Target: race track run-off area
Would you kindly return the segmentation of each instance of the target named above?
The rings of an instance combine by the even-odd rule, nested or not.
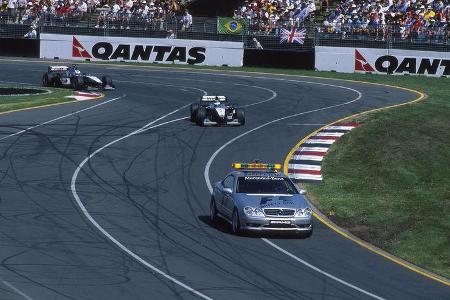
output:
[[[209,223],[209,202],[212,185],[231,171],[231,163],[255,160],[283,163],[287,155],[300,140],[315,130],[338,119],[364,111],[411,101],[419,96],[414,92],[385,86],[337,80],[262,74],[93,65],[79,65],[87,73],[112,75],[117,87],[116,91],[107,92],[105,98],[0,115],[0,260],[0,299],[317,299],[449,299],[450,288],[414,272],[371,252],[315,221],[313,237],[304,239],[283,235],[233,236],[226,222]],[[246,125],[239,127],[198,127],[189,121],[189,105],[205,94],[226,96],[246,109]],[[17,82],[25,84],[38,84],[48,62],[2,61],[0,82]]]

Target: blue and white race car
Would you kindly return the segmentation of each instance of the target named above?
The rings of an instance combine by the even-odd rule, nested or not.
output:
[[[93,75],[83,73],[74,65],[70,66],[49,66],[47,71],[42,78],[42,82],[43,86],[59,87],[63,87],[72,88],[75,90],[79,90],[92,88],[104,90],[108,90],[115,89],[115,86],[112,80],[109,76],[102,76],[101,79]]]
[[[233,163],[234,170],[223,179],[215,184],[210,203],[210,222],[215,222],[218,216],[229,222],[233,233],[238,234],[243,231],[283,231],[296,233],[303,237],[310,237],[313,231],[312,214],[312,209],[306,199],[304,190],[298,190],[289,177],[279,172],[281,164],[243,163]]]
[[[225,96],[203,96],[200,100],[200,102],[191,104],[190,120],[200,126],[213,125],[245,125],[245,111],[236,104],[231,104]]]

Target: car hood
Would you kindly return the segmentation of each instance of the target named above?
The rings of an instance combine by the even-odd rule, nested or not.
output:
[[[303,195],[298,194],[290,195],[276,195],[260,194],[262,195],[254,194],[236,194],[236,199],[240,206],[244,207],[247,206],[264,209],[265,208],[291,208],[295,209],[309,207],[308,203],[306,199]]]

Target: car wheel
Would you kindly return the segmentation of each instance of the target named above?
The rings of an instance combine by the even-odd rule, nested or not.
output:
[[[217,220],[217,210],[214,197],[212,195],[210,203],[210,219],[211,223],[215,223]]]
[[[202,126],[204,125],[204,121],[206,117],[206,109],[202,107],[199,107],[197,110],[196,119],[197,125]]]
[[[195,103],[193,103],[192,105],[191,103],[190,110],[190,118],[191,122],[195,122],[196,120],[196,116],[198,108],[199,105]]]
[[[107,75],[103,76],[101,80],[102,82],[102,87],[105,88],[107,86],[114,88],[115,87],[113,82],[110,76],[105,76]]]
[[[49,83],[49,79],[47,74],[45,74],[43,75],[42,84],[45,88],[46,87],[50,85]]]
[[[238,213],[237,209],[234,209],[232,219],[232,233],[236,235],[240,234],[241,230],[241,227]]]
[[[73,88],[73,89],[78,91],[79,90],[83,89],[84,83],[82,78],[80,77],[72,77],[71,80]]]
[[[243,109],[236,109],[236,113],[238,121],[240,125],[244,125],[245,123],[245,113]]]

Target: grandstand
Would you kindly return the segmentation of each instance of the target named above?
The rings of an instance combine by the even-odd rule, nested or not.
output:
[[[283,49],[304,49],[319,45],[389,48],[389,47],[448,51],[450,43],[450,7],[449,0],[418,0],[414,2],[407,0],[341,0],[337,1],[301,0],[253,0],[235,1],[223,0],[214,2],[203,0],[52,0],[10,0],[2,2],[0,13],[0,37],[22,37],[30,30],[30,26],[37,29],[37,34],[43,32],[56,33],[125,36],[160,37],[244,41],[246,48]],[[218,33],[218,16],[232,17],[242,22],[243,29],[240,34],[226,35]],[[281,44],[279,39],[284,30],[305,29],[306,34],[302,43]]]

